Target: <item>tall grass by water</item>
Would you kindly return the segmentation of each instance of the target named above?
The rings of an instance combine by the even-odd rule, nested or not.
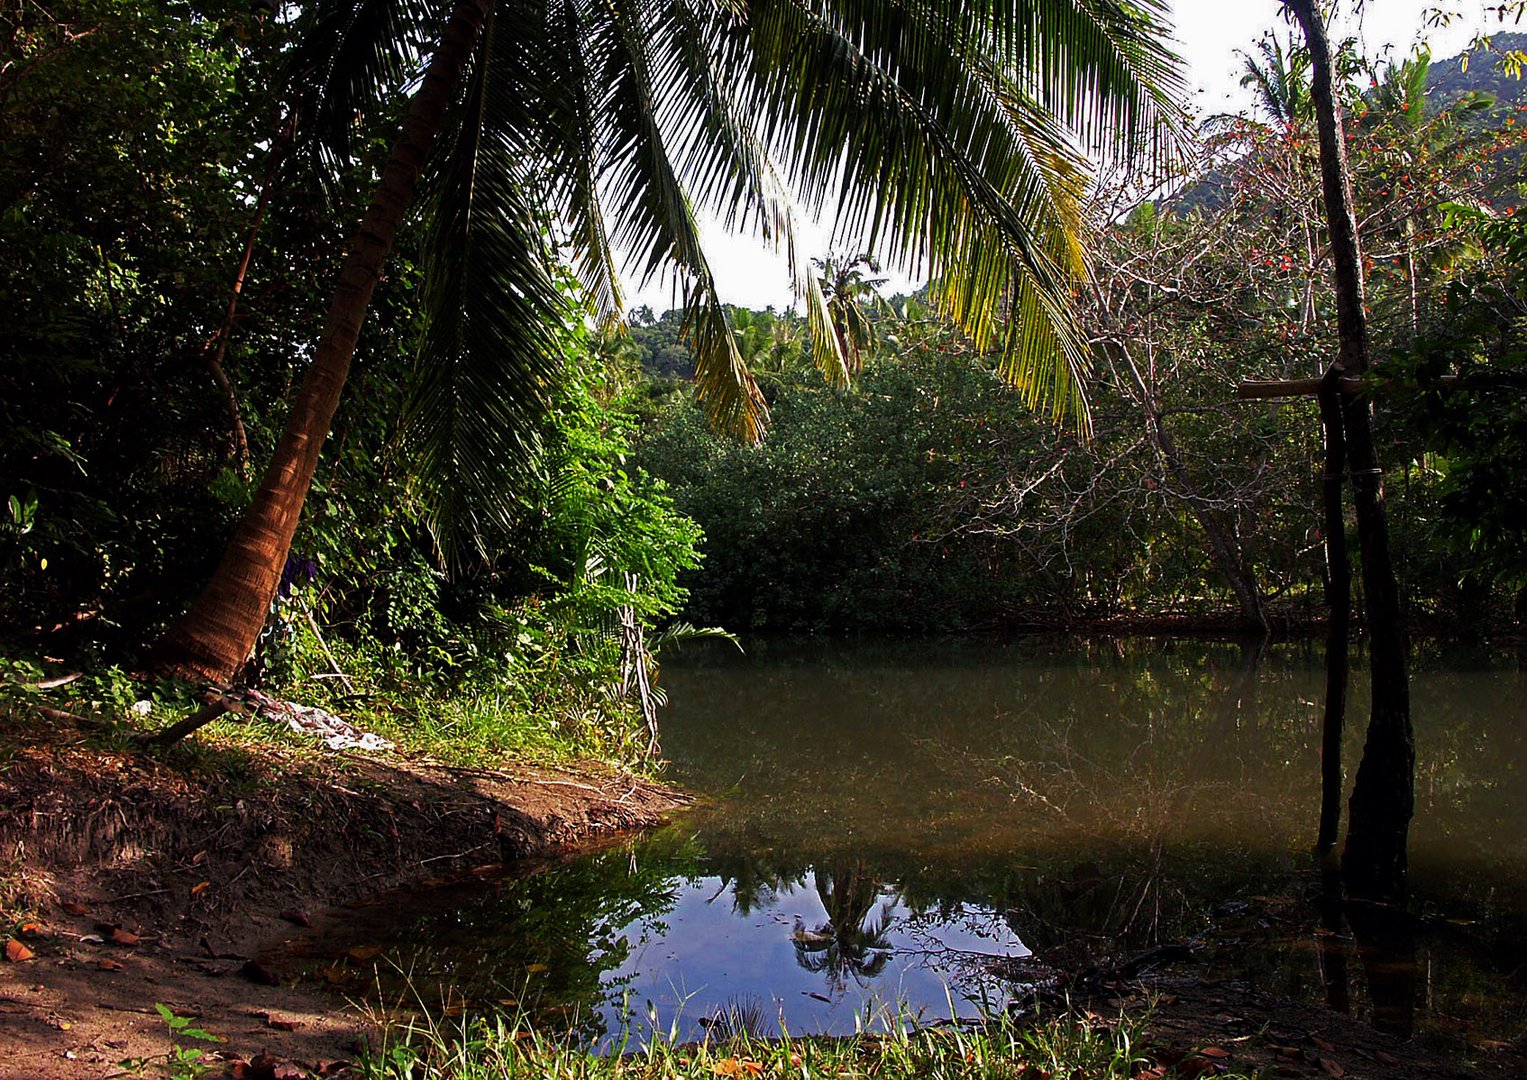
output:
[[[1002,1077],[1017,1080],[1134,1080],[1189,1075],[1154,1064],[1143,1041],[1145,1026],[1125,1016],[1108,1021],[1093,1014],[1068,1013],[1045,1020],[992,1019],[975,1025],[915,1026],[908,1021],[842,1038],[763,1037],[746,1030],[726,1030],[723,1036],[685,1044],[656,1037],[640,1048],[619,1042],[610,1053],[600,1054],[511,1018],[414,1022],[390,1029],[381,1048],[360,1064],[364,1080],[512,1080],[531,1077],[561,1080],[713,1080],[718,1077],[874,1078],[878,1080],[959,1080]],[[1240,1074],[1221,1073],[1231,1080]]]

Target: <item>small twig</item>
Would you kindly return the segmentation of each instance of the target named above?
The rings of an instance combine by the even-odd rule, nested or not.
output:
[[[343,671],[328,646],[321,632],[312,610],[305,600],[301,600],[302,607],[308,624],[324,655],[328,660],[331,666],[333,675],[341,680],[347,691],[353,695],[356,691],[354,685],[349,678]]]
[[[450,854],[435,856],[419,860],[419,864],[422,865],[436,861],[463,858],[476,851],[492,845],[488,841],[460,853]]]
[[[171,890],[165,886],[161,888],[135,893],[115,897],[113,902],[120,903],[130,900],[169,893]]]
[[[43,705],[33,705],[33,709],[39,716],[56,722],[72,724],[85,730],[98,731],[106,730],[110,726],[107,722],[83,716]]]
[[[552,786],[566,786],[592,792],[602,796],[607,795],[607,790],[571,781],[561,781],[545,779],[538,779],[524,782]]]

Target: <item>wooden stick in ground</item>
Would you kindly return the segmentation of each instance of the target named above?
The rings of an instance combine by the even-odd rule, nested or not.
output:
[[[141,745],[145,747],[160,747],[172,745],[229,711],[229,706],[220,699],[214,699],[189,716],[154,734],[141,739]]]

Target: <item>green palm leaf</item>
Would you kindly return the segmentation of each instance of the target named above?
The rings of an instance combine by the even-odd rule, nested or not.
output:
[[[553,275],[553,257],[542,238],[545,222],[535,195],[535,176],[527,171],[508,132],[519,130],[525,120],[520,101],[502,72],[513,69],[523,41],[492,18],[485,27],[462,102],[438,158],[426,202],[425,299],[427,319],[415,383],[402,420],[398,447],[429,510],[432,529],[443,552],[451,556],[492,530],[512,530],[539,466],[546,423],[561,362],[560,331],[570,313]]]

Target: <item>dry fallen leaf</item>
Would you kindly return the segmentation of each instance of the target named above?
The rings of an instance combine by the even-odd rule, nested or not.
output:
[[[43,931],[43,926],[40,922],[31,921],[22,923],[18,930],[20,934],[33,936],[40,936]]]
[[[211,887],[211,881],[202,881],[191,888],[190,892],[193,896],[201,894]]]
[[[1213,1059],[1221,1059],[1230,1056],[1230,1052],[1218,1046],[1210,1046],[1202,1048],[1199,1052],[1204,1056]]]
[[[268,1014],[266,1018],[266,1025],[272,1029],[284,1031],[296,1031],[304,1026],[303,1022],[295,1019]]]
[[[1344,1076],[1346,1072],[1345,1068],[1335,1061],[1331,1059],[1322,1057],[1319,1060],[1320,1067],[1329,1075],[1334,1078],[1338,1078]]]
[[[361,962],[372,960],[381,954],[382,947],[374,945],[353,946],[347,950],[347,954],[351,959]]]
[[[75,916],[83,916],[88,914],[88,909],[82,904],[76,901],[68,900],[60,903],[60,908],[66,913]]]
[[[26,946],[17,940],[11,939],[6,941],[5,950],[5,956],[8,961],[14,963],[21,963],[32,959],[35,954]]]
[[[1312,1040],[1319,1049],[1328,1053],[1334,1052],[1336,1048],[1332,1043],[1318,1036],[1312,1036]]]
[[[118,927],[111,930],[109,940],[114,944],[128,947],[138,945],[141,936]]]
[[[288,909],[280,912],[278,917],[299,926],[308,927],[311,925],[311,919],[309,915],[305,910],[297,909]]]
[[[95,962],[95,966],[99,969],[105,971],[112,971],[123,970],[124,966],[121,962],[108,958],[101,958]]]
[[[1380,1063],[1392,1066],[1397,1066],[1401,1064],[1400,1059],[1393,1055],[1385,1051],[1380,1050],[1375,1052],[1375,1057]]]

